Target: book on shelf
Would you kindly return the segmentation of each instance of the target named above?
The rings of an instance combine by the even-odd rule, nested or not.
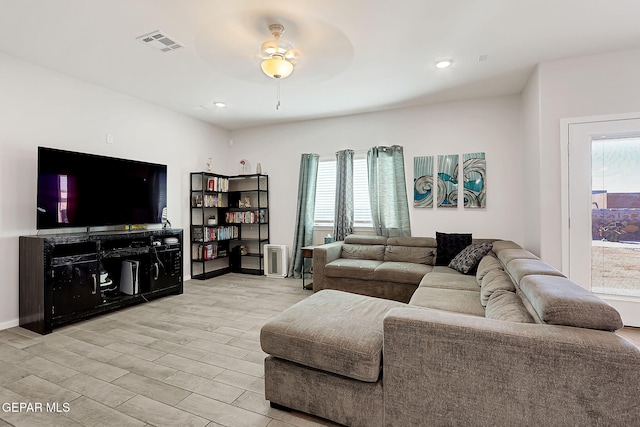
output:
[[[209,177],[207,180],[207,184],[206,191],[228,192],[229,186],[229,182],[228,178],[220,177]]]
[[[227,223],[254,223],[254,224],[266,222],[266,209],[259,209],[259,210],[239,212],[227,212],[225,215],[225,219]]]
[[[222,257],[226,256],[226,251],[224,248],[220,248],[217,243],[210,243],[208,244],[202,244],[195,247],[194,246],[192,255],[194,260],[205,261],[211,260]]]

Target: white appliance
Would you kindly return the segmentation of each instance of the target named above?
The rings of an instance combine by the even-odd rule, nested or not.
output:
[[[136,295],[139,291],[139,261],[129,260],[122,261],[120,284],[120,291],[125,294],[130,295]]]
[[[287,249],[287,245],[278,245],[264,244],[265,268],[265,276],[272,277],[278,277],[283,278],[287,276],[287,266],[288,262]]]

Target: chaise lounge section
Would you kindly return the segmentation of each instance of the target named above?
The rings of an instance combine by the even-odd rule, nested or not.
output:
[[[493,241],[492,248],[478,263],[475,274],[463,274],[446,266],[431,265],[414,286],[414,291],[406,302],[364,295],[367,280],[373,280],[375,293],[398,296],[398,291],[380,291],[384,285],[393,288],[398,283],[376,279],[375,270],[388,261],[375,265],[373,277],[361,279],[351,271],[343,280],[334,281],[327,273],[321,280],[322,290],[315,289],[318,271],[315,254],[331,260],[341,241],[314,250],[314,288],[317,292],[282,313],[261,329],[261,348],[270,355],[265,359],[265,396],[272,404],[299,410],[346,425],[361,426],[454,425],[640,425],[640,350],[612,331],[623,326],[619,315],[613,308],[528,251],[509,241]],[[400,245],[392,239],[392,246],[419,248],[437,255],[437,247]],[[356,284],[356,293],[343,291],[348,284]],[[347,240],[363,242],[359,236]],[[373,238],[372,246],[381,242]]]

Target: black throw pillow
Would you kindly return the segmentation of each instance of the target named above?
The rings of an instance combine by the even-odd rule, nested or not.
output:
[[[468,233],[444,233],[436,232],[437,249],[436,260],[435,264],[438,266],[447,266],[454,257],[472,243],[472,234]]]

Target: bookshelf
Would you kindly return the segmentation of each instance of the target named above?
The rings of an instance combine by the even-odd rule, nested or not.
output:
[[[268,175],[253,174],[230,177],[228,199],[229,207],[225,217],[225,222],[238,227],[238,245],[234,245],[232,252],[232,270],[238,272],[249,274],[264,275],[264,244],[269,243],[269,220]]]
[[[190,235],[191,257],[191,278],[196,279],[205,279],[225,274],[232,271],[250,274],[264,274],[264,263],[263,244],[269,242],[268,207],[268,176],[259,174],[251,175],[227,176],[205,172],[191,172],[190,177],[190,208],[191,212]]]

